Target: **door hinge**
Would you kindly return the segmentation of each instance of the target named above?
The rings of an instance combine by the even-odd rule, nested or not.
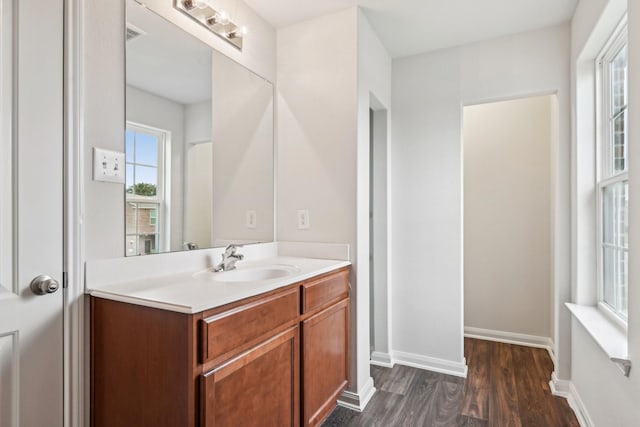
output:
[[[66,289],[68,286],[68,276],[67,272],[63,272],[62,275],[62,285],[63,289]]]

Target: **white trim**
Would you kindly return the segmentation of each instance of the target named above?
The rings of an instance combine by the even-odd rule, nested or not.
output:
[[[471,327],[464,327],[464,334],[465,337],[505,343],[545,349],[549,352],[550,356],[555,366],[554,342],[552,338],[539,336],[500,331]]]
[[[596,162],[595,166],[596,176],[595,190],[596,202],[596,234],[597,238],[596,251],[596,290],[597,300],[606,315],[619,324],[625,324],[627,321],[617,307],[605,307],[609,305],[604,302],[604,262],[603,258],[604,236],[603,220],[604,200],[603,192],[607,187],[620,182],[628,181],[628,150],[629,146],[628,129],[625,130],[627,141],[625,148],[627,163],[625,170],[617,173],[611,170],[614,145],[611,124],[612,117],[610,100],[611,94],[611,78],[609,65],[624,47],[628,47],[627,17],[626,12],[607,40],[595,59],[595,79],[596,83],[595,98],[595,107],[596,143],[595,148]],[[628,116],[628,104],[622,109]],[[617,299],[617,287],[613,287],[616,301]],[[627,99],[628,97],[628,81],[627,83]]]
[[[567,380],[560,380],[557,376],[556,372],[554,371],[549,382],[550,390],[551,388],[552,395],[565,398],[568,398],[570,394],[570,388],[571,382]]]
[[[373,380],[370,376],[362,388],[356,393],[348,391],[343,392],[337,402],[338,405],[355,411],[362,412],[365,408],[373,396],[376,390]]]
[[[622,330],[626,332],[628,331],[628,325],[626,321],[608,304],[602,300],[600,300],[597,305],[597,307],[606,318],[616,325]],[[626,251],[628,252],[628,248]]]
[[[394,363],[389,353],[377,352],[375,351],[371,353],[370,361],[370,365],[379,366],[389,368],[393,368]]]
[[[573,316],[585,329],[612,362],[616,364],[624,375],[628,378],[631,367],[631,362],[628,352],[628,342],[627,333],[610,320],[602,311],[595,307],[565,303],[565,305],[569,310]]]
[[[0,199],[2,203],[0,207],[0,291],[5,290],[18,294],[18,281],[14,279],[17,271],[16,264],[16,243],[14,221],[16,214],[17,204],[15,200],[17,193],[16,157],[17,149],[16,127],[17,115],[16,100],[17,86],[17,53],[18,27],[17,22],[18,6],[16,1],[9,1],[1,0],[0,5],[0,78],[0,137],[0,191]]]
[[[594,424],[589,415],[585,405],[573,383],[569,381],[569,394],[567,398],[568,403],[571,408],[574,412],[579,423],[581,427],[593,427]]]
[[[84,83],[82,62],[83,0],[64,0],[64,30],[65,34],[64,57],[64,208],[64,269],[67,274],[67,287],[64,291],[63,317],[64,321],[64,427],[80,427],[88,424],[89,418],[88,379],[87,338],[85,334],[84,267],[84,178],[83,103],[82,88]]]
[[[552,378],[549,385],[553,395],[567,399],[568,404],[573,411],[581,427],[593,427],[594,425],[578,392],[574,385],[571,381],[558,379],[555,370],[552,374]]]
[[[450,375],[466,378],[468,369],[464,358],[462,362],[457,362],[421,355],[397,351],[392,351],[392,362],[398,364]]]

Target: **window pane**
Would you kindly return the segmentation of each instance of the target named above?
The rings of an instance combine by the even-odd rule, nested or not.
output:
[[[135,150],[135,163],[142,164],[153,166],[158,166],[158,137],[151,135],[138,132],[136,133]]]
[[[613,131],[613,151],[612,155],[613,161],[613,168],[614,174],[625,171],[626,169],[627,137],[627,116],[626,111],[623,111],[613,119],[612,127]]]
[[[625,318],[628,317],[628,252],[626,251],[622,252],[618,251],[621,267],[619,271],[620,277],[618,281],[619,285],[617,293],[617,309]]]
[[[628,261],[628,251],[606,247],[603,250],[603,280],[604,286],[603,291],[604,302],[611,306],[617,312],[625,316],[627,315],[627,283]]]
[[[627,104],[627,46],[625,45],[616,56],[611,63],[611,83],[612,105],[612,114],[614,115],[621,111]]]
[[[155,196],[157,192],[158,174],[158,169],[154,167],[140,166],[135,166],[135,185],[134,194],[142,196]]]
[[[629,226],[628,207],[628,181],[624,181],[606,186],[603,191],[603,239],[604,243],[624,248],[628,248],[628,230]]]
[[[605,247],[603,250],[603,301],[614,309],[616,305],[615,296],[614,272],[613,267],[615,265],[614,258],[615,250]]]
[[[154,253],[156,253],[160,241],[159,237],[158,222],[159,203],[126,203],[126,256]]]
[[[157,231],[157,226],[158,204],[140,203],[138,206],[138,234],[142,235],[146,235],[155,234]]]

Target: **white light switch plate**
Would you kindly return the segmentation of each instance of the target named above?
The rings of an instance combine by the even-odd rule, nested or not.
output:
[[[93,179],[96,181],[118,183],[125,184],[125,153],[108,150],[95,147],[93,149]]]
[[[309,211],[305,209],[306,210],[298,210],[297,213],[297,228],[300,229],[309,229],[310,227],[310,222]]]

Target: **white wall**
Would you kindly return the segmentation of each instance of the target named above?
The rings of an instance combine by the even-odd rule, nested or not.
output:
[[[277,223],[278,241],[336,242],[351,244],[352,261],[357,261],[356,238],[357,126],[357,8],[347,10],[292,25],[278,30],[277,37]],[[360,320],[368,321],[368,308],[364,311],[358,286],[360,270],[354,262],[352,282],[352,364],[350,389],[357,391],[369,378],[368,365],[366,371],[360,362],[361,357],[355,345],[366,338],[366,348],[368,352],[368,327],[362,335]],[[308,209],[311,228],[302,230],[297,229],[296,212],[301,209]]]
[[[218,239],[262,242],[274,240],[274,162],[273,86],[262,78],[244,69],[239,69],[236,63],[220,56],[214,56],[212,83],[213,141],[213,205],[212,228],[214,245]],[[250,209],[256,212],[256,228],[248,228],[246,224],[246,214]]]
[[[597,298],[595,264],[595,231],[594,168],[595,160],[594,109],[595,102],[594,83],[594,59],[622,16],[627,5],[625,0],[601,0],[579,3],[572,24],[572,76],[574,127],[573,154],[574,171],[573,178],[573,284],[573,302],[589,305],[595,304]],[[595,427],[616,427],[635,425],[640,417],[640,373],[637,368],[640,364],[640,280],[640,252],[633,249],[640,246],[640,227],[630,226],[629,279],[629,320],[627,337],[629,355],[633,365],[629,378],[625,378],[580,323],[574,320],[572,326],[571,380],[582,409]],[[640,69],[640,4],[635,1],[628,1],[629,58],[629,141],[636,141],[640,130],[640,85],[635,77]],[[637,189],[640,185],[640,169],[632,167],[640,163],[640,147],[632,142],[629,147],[630,165],[630,194],[638,194]],[[629,218],[640,219],[640,198],[631,197]]]
[[[572,373],[571,380],[578,393],[579,397],[591,423],[589,427],[621,427],[636,426],[640,417],[640,407],[638,403],[640,396],[640,389],[638,385],[638,375],[633,373],[633,367],[631,372],[632,378],[628,379],[624,377],[617,367],[595,343],[593,339],[575,318],[572,322]]]
[[[464,326],[548,338],[552,336],[551,317],[551,278],[550,271],[551,209],[550,204],[551,118],[552,96],[541,96],[465,107],[463,136],[464,152]]]
[[[211,100],[185,106],[185,141],[184,210],[184,242],[196,243],[200,248],[213,247],[212,237],[213,171],[212,164],[213,160],[212,145],[212,109]]]
[[[284,241],[345,242],[351,245],[352,263],[352,358],[350,391],[361,393],[360,398],[365,399],[366,389],[372,387],[369,368],[369,113],[372,97],[377,98],[379,108],[390,108],[391,59],[359,9],[352,8],[278,30],[278,96],[277,107],[278,173],[278,239]],[[309,209],[311,227],[307,230],[297,230],[296,213],[299,209]]]
[[[638,225],[630,227],[629,239],[631,251],[629,255],[629,304],[628,347],[631,358],[636,370],[631,373],[628,397],[631,401],[623,406],[632,409],[634,414],[628,418],[636,422],[640,417],[639,409],[637,403],[640,399],[640,336],[640,249],[640,229]],[[640,141],[640,83],[637,78],[630,78],[629,89],[629,141],[633,141],[629,148],[629,160],[631,167],[629,180],[630,194],[636,195],[631,197],[629,217],[637,221],[640,217],[640,145],[636,142]],[[630,76],[640,76],[640,4],[636,1],[629,1],[628,11],[629,39],[629,64]]]
[[[212,106],[211,99],[197,103],[189,104],[185,105],[185,112],[184,137],[185,145],[190,144],[194,144],[206,142],[211,142],[212,138]]]
[[[170,206],[170,251],[181,250],[183,242],[183,187],[184,145],[185,123],[185,110],[184,105],[155,95],[131,86],[126,87],[126,117],[128,121],[164,130],[170,132],[170,151],[168,161],[170,172],[169,202]]]
[[[125,29],[124,16],[124,2],[105,2],[83,1],[82,53],[82,80],[80,89],[81,97],[83,129],[81,137],[84,160],[83,171],[82,217],[84,228],[84,259],[108,258],[124,256],[124,185],[92,181],[92,146],[124,152],[125,107],[124,40]]]
[[[185,166],[188,171],[185,177],[185,208],[184,241],[195,243],[201,248],[214,247],[212,228],[213,186],[213,170],[212,166],[213,152],[213,144],[209,143],[190,144],[187,149]]]
[[[569,298],[569,98],[569,26],[563,25],[485,42],[393,60],[392,142],[391,158],[393,214],[391,251],[394,255],[392,262],[393,313],[392,324],[393,348],[427,364],[442,361],[458,374],[464,371],[463,343],[462,176],[462,105],[540,94],[558,93],[560,120],[560,146],[554,149],[557,163],[552,166],[556,175],[553,225],[555,252],[554,286],[558,295],[555,310]],[[561,359],[561,376],[568,377],[568,340],[560,340],[565,347],[555,352]],[[565,313],[560,333],[568,335],[569,317]]]

